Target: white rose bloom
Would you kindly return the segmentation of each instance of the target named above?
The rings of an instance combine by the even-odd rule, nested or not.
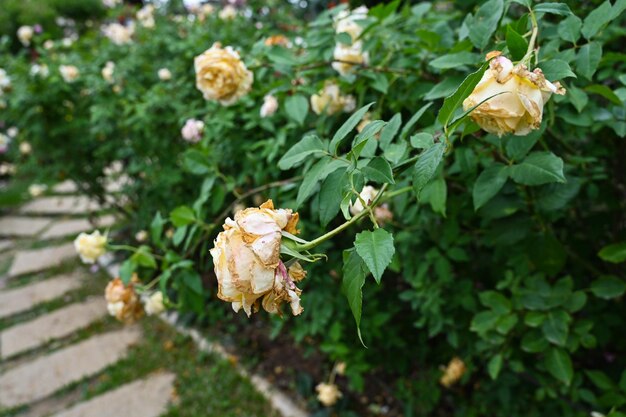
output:
[[[163,312],[165,309],[162,292],[158,291],[153,293],[149,296],[144,299],[144,309],[147,315],[157,315]]]
[[[80,74],[80,73],[77,67],[72,65],[61,65],[59,68],[60,73],[65,82],[70,83],[71,83],[77,80]]]
[[[167,81],[171,79],[172,78],[172,74],[170,70],[166,68],[162,68],[158,70],[158,78],[163,81]]]
[[[47,78],[49,74],[49,69],[47,65],[43,64],[33,64],[30,69],[30,75],[34,77],[36,77]]]
[[[0,133],[0,153],[5,153],[8,149],[9,146],[11,142],[11,138],[8,136],[4,134]]]
[[[34,31],[33,27],[29,26],[22,26],[18,29],[17,34],[17,36],[20,42],[25,46],[29,46],[33,37],[34,33]]]
[[[111,40],[114,44],[118,45],[129,44],[132,40],[132,36],[134,32],[134,26],[125,26],[116,22],[102,27],[102,31],[105,36]]]
[[[310,100],[312,109],[317,115],[324,113],[331,115],[342,111],[345,112],[352,112],[356,106],[356,102],[353,96],[341,96],[338,85],[331,83],[326,83],[323,89],[318,92],[320,93],[311,96]]]
[[[333,62],[332,67],[342,75],[350,74],[354,69],[355,65],[367,65],[369,62],[369,54],[362,51],[362,42],[360,41],[354,43],[350,46],[339,43],[337,43],[333,52],[333,59],[340,62]]]
[[[21,142],[19,146],[19,150],[22,155],[27,155],[31,153],[32,151],[32,147],[30,143],[28,142]]]
[[[218,15],[220,19],[225,20],[230,20],[234,19],[237,15],[237,9],[231,5],[227,5],[222,9],[221,9]]]
[[[333,405],[343,396],[337,385],[328,383],[321,383],[316,386],[316,390],[318,394],[317,398],[323,405],[328,407]]]
[[[262,106],[260,110],[260,116],[263,118],[271,116],[277,111],[278,107],[278,101],[273,95],[269,94],[269,95],[264,96],[264,101]]]
[[[138,11],[136,15],[137,19],[143,27],[148,28],[155,28],[154,12],[155,10],[154,5],[150,4],[143,7]]]
[[[19,130],[17,127],[13,126],[8,129],[7,130],[7,135],[12,138],[14,138],[19,134]]]
[[[74,241],[74,246],[83,263],[92,264],[101,256],[106,253],[107,235],[101,235],[99,231],[97,230],[90,234],[80,233]]]
[[[148,238],[148,232],[145,230],[139,230],[135,235],[135,240],[139,242],[143,242],[147,240]]]
[[[337,34],[342,33],[348,33],[351,37],[353,42],[357,41],[363,31],[363,27],[358,22],[367,19],[368,9],[365,5],[351,11],[349,10],[343,10],[335,17],[335,30]]]
[[[40,184],[33,184],[28,187],[28,191],[31,196],[33,197],[37,197],[41,195],[46,191],[47,187],[46,185]]]
[[[181,134],[184,140],[193,143],[197,143],[202,139],[203,131],[205,126],[204,122],[199,120],[193,119],[188,119],[185,124],[181,130]]]
[[[365,207],[361,201],[363,200],[367,206],[375,199],[379,191],[375,188],[371,186],[367,185],[362,189],[360,194],[360,198],[357,198],[354,204],[350,204],[349,209],[352,215],[357,215],[363,211]]]
[[[4,69],[0,68],[0,95],[2,95],[2,91],[8,89],[11,85],[11,80],[7,73]]]
[[[54,46],[54,41],[50,40],[46,40],[43,44],[44,49],[49,50],[53,48]]]
[[[102,76],[107,83],[111,84],[115,81],[113,77],[115,69],[115,63],[111,61],[108,61],[103,68],[101,72]]]

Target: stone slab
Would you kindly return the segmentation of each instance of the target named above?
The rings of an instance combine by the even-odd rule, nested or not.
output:
[[[161,373],[152,375],[145,379],[126,384],[116,389],[96,397],[86,402],[78,404],[65,411],[53,415],[52,417],[99,417],[122,416],[151,417],[157,417],[165,413],[173,392],[175,375],[170,373]]]
[[[140,341],[140,332],[138,328],[133,327],[96,336],[74,345],[67,347],[48,355],[40,357],[32,361],[16,366],[0,376],[0,407],[10,408],[40,400],[47,397],[67,385],[97,373],[116,362],[125,356],[130,346]]]
[[[48,218],[22,217],[16,217],[10,216],[8,217],[0,218],[0,235],[5,236],[33,236],[39,233],[50,224],[52,220]]]
[[[21,287],[0,291],[0,318],[7,317],[30,309],[38,304],[52,300],[61,296],[69,291],[82,287],[82,280],[79,272],[73,273],[51,278]]]
[[[9,277],[40,271],[61,265],[64,261],[78,256],[74,248],[73,243],[68,243],[63,245],[30,250],[18,251],[15,255],[14,259],[8,274]]]
[[[37,199],[30,202],[21,207],[20,212],[31,214],[37,213],[44,214],[78,214],[87,213],[101,209],[100,205],[95,201],[85,196],[51,196]]]
[[[78,191],[78,189],[77,184],[70,180],[66,180],[62,182],[57,184],[52,188],[54,192],[63,194],[64,193],[74,193]]]
[[[109,227],[115,223],[115,217],[112,215],[107,215],[99,218],[95,219],[93,225],[88,219],[72,219],[59,221],[55,223],[43,233],[41,237],[44,239],[49,239],[75,235],[81,232],[90,232],[96,229]]]
[[[4,251],[13,247],[14,244],[13,241],[9,240],[0,240],[0,252]]]
[[[4,359],[40,346],[51,340],[66,337],[107,315],[106,302],[99,296],[85,302],[70,305],[28,322],[11,327],[0,333],[0,358]]]

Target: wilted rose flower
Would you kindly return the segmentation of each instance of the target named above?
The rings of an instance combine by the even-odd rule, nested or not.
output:
[[[440,384],[448,388],[460,380],[466,371],[466,367],[463,361],[458,357],[454,357],[449,363],[445,369],[444,373],[440,379]]]
[[[342,396],[342,394],[337,385],[329,383],[321,383],[316,386],[316,390],[318,393],[317,397],[320,402],[325,406],[329,407],[335,404]]]
[[[350,204],[349,209],[352,215],[357,215],[361,213],[364,209],[363,203],[360,200],[364,201],[366,205],[370,205],[370,204],[376,197],[379,191],[372,186],[366,184],[363,188],[360,194],[360,198],[357,198],[355,202]]]
[[[135,321],[143,315],[143,309],[139,297],[134,289],[134,285],[140,282],[136,274],[133,274],[130,282],[125,286],[120,278],[115,278],[109,282],[105,290],[105,299],[107,303],[107,309],[110,315],[115,317],[118,320],[127,323],[131,323]]]
[[[158,70],[158,78],[163,81],[167,81],[171,79],[172,78],[172,74],[170,70],[167,68],[162,68]]]
[[[220,19],[225,20],[233,20],[237,15],[237,9],[231,5],[226,5],[225,7],[221,9],[218,15]]]
[[[32,184],[28,187],[28,191],[31,197],[37,197],[43,194],[47,188],[47,186],[42,184]]]
[[[202,138],[203,133],[205,125],[203,121],[198,120],[194,119],[188,119],[185,124],[181,130],[181,134],[184,140],[193,143],[199,142]]]
[[[148,4],[143,7],[138,11],[136,15],[137,19],[143,27],[148,28],[155,28],[155,23],[154,14],[155,8],[152,4]]]
[[[19,27],[17,32],[17,36],[20,42],[25,46],[29,46],[33,37],[34,33],[34,31],[33,27],[24,25],[24,26]]]
[[[99,231],[97,230],[90,234],[80,233],[74,241],[74,246],[83,263],[89,264],[93,264],[98,258],[106,253],[107,237],[106,235],[101,235]]]
[[[264,40],[264,44],[267,46],[273,46],[278,45],[276,46],[290,47],[291,43],[287,37],[281,34],[277,34],[279,35],[274,35],[269,37]]]
[[[196,75],[196,87],[202,92],[205,99],[218,101],[223,105],[231,105],[250,90],[253,80],[253,73],[247,69],[245,65],[241,60],[238,53],[231,47],[221,48],[220,43],[215,43],[212,47],[200,55],[195,57],[194,63]]]
[[[113,75],[114,75],[115,67],[115,63],[111,61],[107,61],[101,72],[103,78],[107,83],[112,84],[115,82]]]
[[[263,308],[270,313],[281,313],[280,307],[285,302],[289,303],[293,314],[297,315],[301,313],[300,298],[301,290],[294,284],[304,278],[306,273],[296,261],[288,267],[280,260],[280,248],[283,231],[293,234],[297,233],[298,214],[286,209],[274,209],[273,202],[269,200],[257,208],[248,208],[236,213],[233,219],[227,218],[224,225],[224,231],[218,234],[211,253],[218,282],[218,298],[231,303],[237,313],[242,307],[248,316],[259,310],[259,302],[261,298]]]
[[[264,118],[273,115],[277,111],[278,107],[278,101],[273,95],[269,94],[264,97],[264,101],[261,107],[260,112],[260,116]]]
[[[342,75],[350,74],[354,69],[356,65],[367,65],[369,62],[369,54],[362,51],[362,41],[358,41],[349,46],[339,43],[336,44],[333,55],[335,62],[331,63],[333,68]]]
[[[520,136],[525,135],[539,127],[542,121],[543,107],[553,93],[564,95],[566,90],[558,82],[552,83],[546,79],[541,70],[537,68],[531,73],[524,64],[515,65],[507,58],[497,52],[488,54],[488,58],[496,56],[491,62],[480,81],[471,94],[463,103],[464,110],[468,110],[477,105],[486,99],[488,100],[472,111],[470,117],[485,131],[501,136],[510,133]],[[494,98],[488,98],[497,94]]]
[[[363,27],[358,23],[367,18],[368,10],[367,6],[361,6],[351,11],[349,10],[343,10],[336,16],[334,24],[336,33],[348,33],[351,37],[353,42],[356,42],[363,32]]]
[[[19,146],[19,150],[22,155],[27,155],[31,153],[32,151],[32,147],[30,143],[28,142],[21,142]]]
[[[157,315],[163,312],[165,309],[162,292],[157,291],[144,298],[144,309],[147,315]]]
[[[355,106],[355,99],[351,96],[341,96],[339,88],[335,83],[327,82],[322,90],[320,90],[318,94],[311,96],[310,100],[312,109],[317,115],[324,113],[324,112],[329,115],[342,111],[347,112],[354,110]]]
[[[30,75],[34,77],[40,77],[44,78],[48,77],[49,73],[49,69],[47,65],[45,64],[33,64],[30,69]]]
[[[9,136],[2,133],[0,133],[0,153],[5,153],[8,149],[9,146],[11,142],[11,138]]]
[[[60,73],[65,82],[70,83],[71,83],[78,79],[80,73],[77,67],[72,65],[61,65],[59,68]]]
[[[105,36],[111,40],[114,44],[118,45],[129,44],[132,40],[132,36],[134,32],[134,28],[132,25],[128,27],[116,22],[115,22],[102,27],[102,31]]]

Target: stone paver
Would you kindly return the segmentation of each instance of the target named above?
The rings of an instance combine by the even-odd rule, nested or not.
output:
[[[99,210],[101,207],[97,202],[84,196],[53,196],[36,199],[26,204],[20,209],[21,213],[61,214],[80,214]]]
[[[165,412],[172,395],[175,375],[170,373],[154,374],[145,379],[133,382],[74,406],[67,410],[52,416],[53,417],[98,417],[121,416],[148,417],[157,417]]]
[[[76,289],[82,286],[81,274],[76,272],[69,274],[63,275],[18,288],[0,291],[0,319],[14,314],[28,310],[41,303],[52,300],[61,296],[69,291]]]
[[[44,239],[49,239],[67,236],[71,235],[75,235],[81,232],[90,232],[97,228],[105,228],[111,226],[115,221],[115,217],[112,215],[107,215],[99,218],[94,221],[94,225],[86,219],[75,219],[59,221],[55,223],[43,233],[41,237]]]
[[[40,232],[51,223],[51,219],[47,218],[14,217],[5,217],[0,219],[0,235],[5,236],[32,236],[37,234]]]
[[[0,252],[4,251],[11,248],[14,244],[13,241],[9,240],[0,240]]]
[[[18,251],[15,256],[14,260],[8,273],[8,276],[12,277],[20,275],[39,271],[60,265],[64,261],[77,256],[72,242],[67,244],[39,249]]]
[[[17,366],[0,376],[0,407],[9,408],[43,399],[67,385],[97,373],[124,357],[130,345],[137,343],[140,338],[140,332],[138,328],[127,328],[122,330],[111,332],[96,336],[74,345],[65,348],[51,354]]]
[[[78,191],[78,187],[77,186],[73,181],[69,180],[66,180],[58,184],[53,187],[53,191],[57,193],[74,193]]]
[[[83,328],[102,317],[106,316],[107,312],[104,300],[99,297],[81,303],[73,304],[28,322],[11,327],[0,333],[0,357],[4,359],[14,355],[40,346],[51,340],[66,337]]]

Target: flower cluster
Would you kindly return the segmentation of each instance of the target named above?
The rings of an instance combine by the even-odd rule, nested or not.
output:
[[[317,94],[312,95],[310,99],[312,110],[319,115],[323,113],[330,115],[343,111],[344,112],[350,112],[354,110],[356,106],[356,101],[354,97],[350,95],[345,96],[341,94],[338,84],[327,82],[322,90]]]
[[[285,302],[289,303],[293,314],[298,316],[303,310],[300,304],[301,290],[296,287],[295,283],[301,281],[307,275],[297,261],[288,266],[280,260],[280,248],[283,231],[293,234],[297,233],[296,227],[299,215],[287,209],[274,209],[272,200],[268,200],[258,208],[248,208],[237,212],[233,218],[226,219],[223,230],[216,238],[214,248],[210,251],[213,259],[215,272],[218,282],[218,298],[231,303],[237,313],[242,307],[248,316],[259,310],[259,300],[266,312],[281,314],[281,305]]]
[[[358,23],[367,17],[368,9],[364,5],[352,11],[346,10],[341,11],[337,16],[335,22],[335,29],[337,34],[346,33],[350,36],[351,44],[345,44],[341,42],[337,43],[333,52],[333,57],[335,61],[331,66],[342,75],[348,74],[354,69],[354,65],[361,65],[369,63],[369,54],[363,51],[363,42],[360,38],[364,28]]]
[[[511,133],[522,137],[541,125],[544,104],[548,101],[552,94],[565,95],[565,89],[557,82],[553,83],[547,80],[539,67],[530,72],[524,64],[514,65],[508,58],[501,56],[498,50],[487,55],[487,59],[493,58],[480,81],[471,94],[463,103],[464,110],[468,110],[478,105],[471,113],[471,117],[481,128],[490,133],[500,136]]]

